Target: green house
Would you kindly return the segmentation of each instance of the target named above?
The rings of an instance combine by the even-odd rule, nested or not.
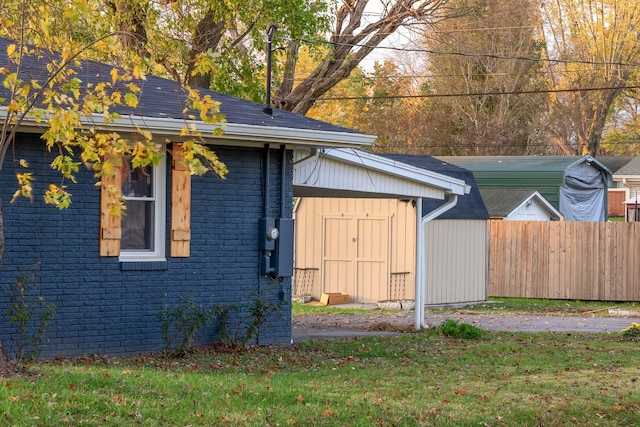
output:
[[[612,173],[603,163],[590,156],[579,157],[565,156],[445,156],[437,158],[472,171],[478,187],[482,189],[535,189],[560,211],[566,220],[585,221],[607,221],[607,192],[612,183]]]

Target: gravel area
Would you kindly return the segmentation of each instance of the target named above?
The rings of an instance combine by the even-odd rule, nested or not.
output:
[[[462,310],[444,313],[426,311],[425,316],[426,323],[431,327],[435,327],[447,318],[471,324],[485,330],[500,331],[546,332],[569,333],[573,332],[590,333],[617,333],[634,322],[640,323],[640,317],[559,316],[552,316],[521,314],[515,315],[485,314]],[[312,315],[294,316],[292,322],[292,333],[294,341],[310,339],[344,338],[362,336],[393,335],[414,330],[415,320],[414,310],[395,312],[382,312],[348,315]]]

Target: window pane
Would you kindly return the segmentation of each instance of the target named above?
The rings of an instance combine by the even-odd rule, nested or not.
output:
[[[138,168],[131,170],[129,162],[123,170],[127,175],[123,177],[122,192],[123,197],[153,197],[152,188],[152,167],[150,166]]]
[[[141,200],[125,200],[126,209],[122,219],[122,232],[121,249],[128,250],[136,249],[141,250],[154,250],[154,202]]]

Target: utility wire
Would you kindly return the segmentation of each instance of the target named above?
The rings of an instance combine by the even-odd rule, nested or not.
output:
[[[443,55],[469,57],[482,57],[496,59],[502,59],[538,62],[547,62],[559,64],[581,64],[611,66],[617,66],[640,67],[640,63],[606,62],[581,60],[577,59],[562,59],[540,58],[527,57],[511,55],[502,55],[487,53],[471,53],[452,51],[439,51],[426,49],[385,46],[371,46],[364,44],[337,43],[324,40],[313,40],[301,38],[297,39],[289,38],[284,38],[285,40],[303,42],[310,44],[321,44],[335,46],[340,46],[379,49],[384,49],[404,52],[423,53],[437,55]]]
[[[448,78],[462,78],[470,76],[460,74],[406,74],[384,75],[373,75],[371,72],[364,75],[355,77],[349,76],[343,80],[353,80],[357,78],[368,80],[384,80],[425,79]],[[557,74],[557,72],[551,70],[543,71],[525,72],[521,73],[517,72],[479,73],[474,73],[474,76],[495,77],[518,76],[540,76],[552,74]],[[585,69],[578,69],[576,70],[563,70],[561,74],[584,74],[601,72],[603,70]],[[308,77],[295,77],[293,81],[304,81],[309,80],[318,81],[329,80],[329,77],[320,77],[311,79]],[[626,70],[624,68],[620,70]]]
[[[373,100],[396,99],[442,98],[455,97],[489,96],[510,95],[538,94],[547,93],[560,93],[583,92],[614,90],[627,90],[640,89],[640,85],[633,85],[631,86],[599,87],[581,88],[557,89],[524,90],[520,91],[496,92],[455,93],[439,94],[402,95],[366,96],[355,96],[333,97],[309,98],[305,98],[305,100],[316,101],[331,101],[354,100]],[[303,99],[292,99],[292,101],[300,101]]]

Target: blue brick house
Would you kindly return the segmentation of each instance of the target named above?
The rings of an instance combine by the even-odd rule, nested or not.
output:
[[[230,170],[225,180],[211,174],[195,178],[179,172],[177,161],[184,95],[178,83],[148,75],[142,86],[139,106],[134,110],[121,110],[122,117],[110,125],[122,135],[141,125],[167,144],[165,160],[157,167],[147,169],[139,181],[125,165],[116,184],[133,190],[127,201],[129,218],[117,223],[105,212],[104,197],[89,170],[79,172],[77,183],[67,183],[74,202],[63,212],[43,202],[44,184],[59,181],[59,176],[49,168],[52,157],[40,137],[43,130],[26,122],[5,159],[0,175],[0,195],[4,219],[5,247],[0,270],[0,335],[10,356],[16,352],[16,336],[9,324],[9,308],[12,285],[21,275],[31,277],[39,295],[58,307],[41,354],[44,358],[90,354],[123,355],[163,350],[164,346],[159,315],[162,307],[188,300],[202,306],[215,305],[228,308],[227,334],[242,334],[253,320],[249,312],[259,298],[279,309],[271,311],[252,342],[260,344],[291,343],[290,295],[293,257],[292,212],[294,151],[301,148],[313,150],[324,147],[356,147],[372,144],[372,137],[277,109],[267,115],[262,105],[204,90],[219,102],[226,119],[222,135],[213,136],[206,124],[200,127],[213,149]],[[8,203],[17,187],[15,176],[19,159],[26,159],[36,178],[33,200],[23,199]],[[109,74],[111,66],[87,61],[77,73],[85,85]],[[44,64],[28,58],[24,65],[23,75],[42,80],[45,75]],[[215,322],[199,331],[197,345],[220,340],[218,326]],[[12,69],[5,53],[9,40],[0,39],[0,66]],[[145,230],[137,230],[134,210],[141,213]],[[270,234],[275,227],[280,231],[279,239]]]

